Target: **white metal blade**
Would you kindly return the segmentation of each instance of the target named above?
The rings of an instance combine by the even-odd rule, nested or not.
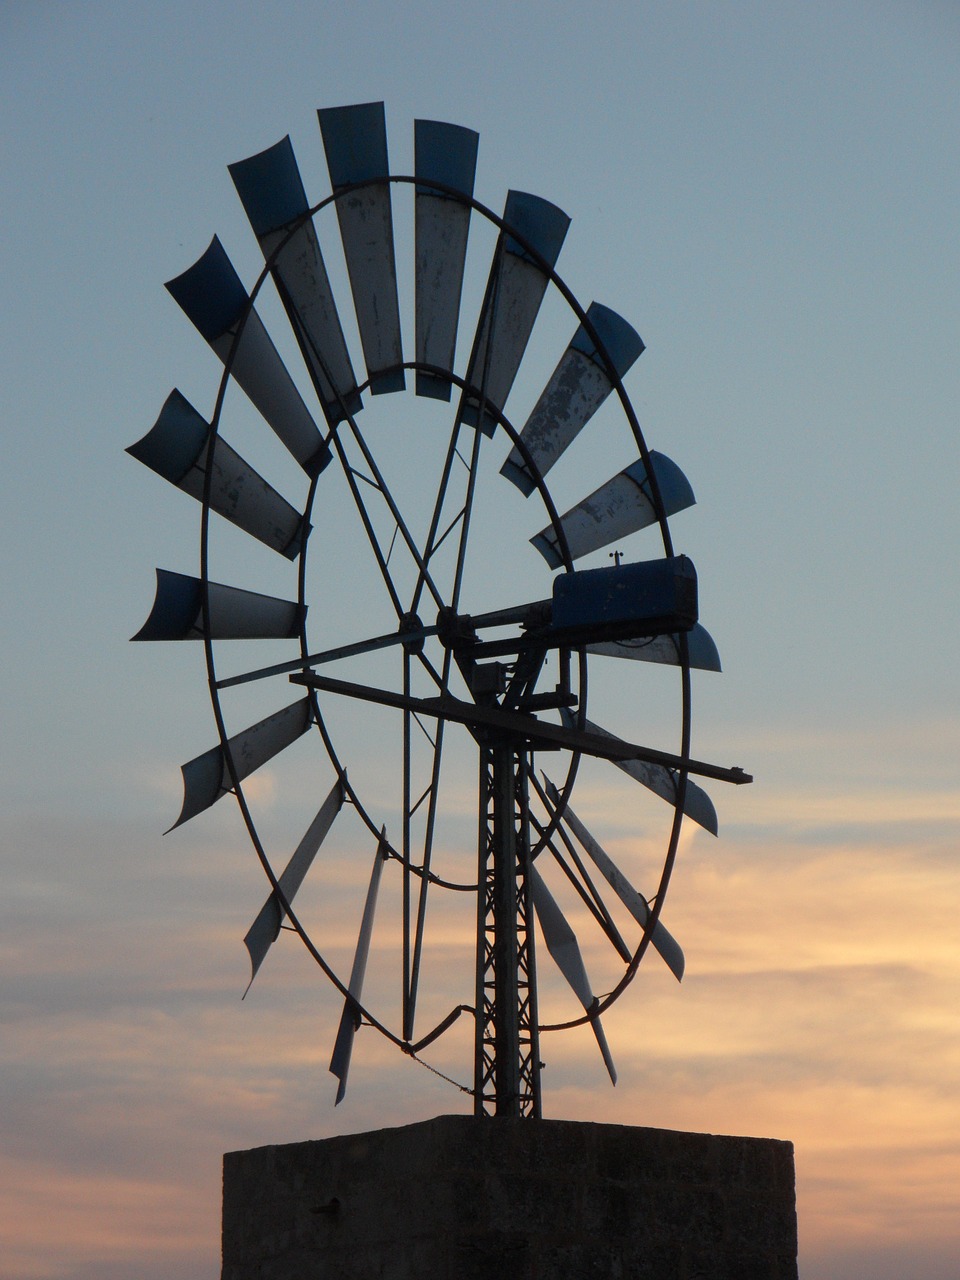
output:
[[[614,760],[610,762],[675,807],[679,792],[679,777],[675,771],[664,766],[637,760]],[[687,776],[683,813],[713,835],[718,835],[718,821],[715,808],[708,794]],[[617,737],[587,719],[582,727],[588,732],[611,738]],[[561,709],[561,717],[568,728],[578,727],[578,719],[567,709]]]
[[[560,524],[572,559],[577,559],[588,553],[602,548],[656,522],[658,517],[652,487],[643,461],[638,461],[608,481],[561,517]],[[695,499],[689,483],[677,465],[662,454],[653,452],[649,455],[666,516],[694,505]],[[551,524],[530,540],[554,569],[563,565],[561,536]]]
[[[241,781],[262,766],[306,732],[312,722],[312,708],[309,698],[304,698],[284,708],[229,739],[228,746],[238,777]],[[208,808],[231,790],[233,783],[222,743],[182,766],[184,797],[181,811],[171,830]]]
[[[292,560],[301,552],[305,535],[304,521],[299,512],[278,493],[221,438],[214,440],[211,464],[210,506],[213,510],[266,545]],[[168,397],[154,426],[144,438],[128,448],[127,452],[191,497],[203,501],[209,448],[210,425],[177,389]]]
[[[521,440],[529,457],[529,463],[521,449],[514,447],[500,472],[528,495],[534,490],[537,475],[544,477],[610,394],[613,387],[605,362],[593,341],[581,324],[566,350],[521,432]],[[587,312],[587,317],[597,332],[621,379],[645,348],[643,342],[630,325],[612,310],[593,302]]]
[[[212,639],[284,639],[298,637],[306,609],[294,602],[211,581],[208,585],[208,605],[207,628]],[[158,568],[155,600],[150,615],[133,640],[146,641],[204,639],[203,585],[201,579]]]
[[[601,642],[587,646],[587,651],[592,654],[671,665],[680,665],[680,641],[677,635],[666,634],[661,636],[643,637],[631,640]],[[719,654],[715,643],[710,635],[701,624],[697,623],[686,633],[689,661],[691,668],[720,672],[721,668]]]
[[[585,1010],[589,1015],[595,1000],[575,934],[535,867],[529,869],[529,884],[536,912],[548,951]],[[590,1021],[612,1083],[616,1084],[616,1072],[598,1014],[590,1015]]]
[[[492,436],[496,425],[495,418],[488,407],[481,420],[479,395],[482,389],[496,412],[503,409],[531,334],[549,279],[515,238],[504,231],[496,249],[468,369],[466,381],[473,390],[465,394],[462,420]],[[551,267],[555,264],[570,220],[561,210],[547,201],[527,193],[509,191],[504,212],[505,222],[529,241]]]
[[[315,475],[328,463],[331,454],[256,311],[252,307],[247,293],[218,238],[214,237],[206,252],[186,271],[165,286],[223,363],[232,357],[231,374],[288,450],[309,475]]]
[[[365,361],[373,395],[402,390],[405,385],[401,337],[390,188],[384,106],[382,102],[319,110],[318,115],[331,183],[335,194],[355,183],[371,183],[337,197],[336,208]]]
[[[381,874],[386,857],[386,838],[384,829],[376,852],[367,893],[348,990],[353,1000],[360,1001],[372,934]],[[346,999],[344,1006],[329,1069],[339,1080],[339,1085],[335,1105],[339,1104],[345,1095],[354,1038],[359,1023],[351,999]]]
[[[292,903],[299,888],[344,801],[344,790],[342,782],[339,778],[331,790],[278,880],[280,892],[287,903]],[[279,935],[285,911],[281,904],[280,897],[273,889],[244,938],[251,961],[252,970],[247,992],[270,947]]]
[[[471,197],[473,193],[479,134],[459,126],[433,121],[415,121],[415,168],[418,181],[415,202],[416,315],[416,361],[453,372],[464,268],[471,211],[470,205],[428,185],[433,180]],[[451,382],[441,374],[416,371],[416,394],[446,400],[451,398]]]
[[[562,821],[576,837],[604,877],[637,922],[646,929],[650,916],[650,909],[646,901],[632,886],[600,844],[585,827],[568,804],[564,812]],[[682,980],[685,964],[682,949],[659,919],[651,935],[651,943],[666,963],[678,981]],[[546,791],[552,804],[556,806],[559,801],[559,795],[553,783],[545,777]]]
[[[318,392],[327,422],[334,426],[347,415],[359,412],[362,405],[335,301],[313,223],[305,219],[309,206],[289,136],[273,147],[228,167],[265,258],[269,259],[281,243],[271,270]]]

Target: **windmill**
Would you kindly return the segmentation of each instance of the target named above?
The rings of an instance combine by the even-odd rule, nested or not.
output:
[[[182,824],[233,793],[268,885],[245,938],[253,980],[283,928],[294,931],[343,1000],[330,1066],[343,1099],[357,1029],[366,1024],[418,1059],[464,1015],[475,1018],[472,1096],[475,1114],[540,1116],[540,1031],[589,1024],[613,1082],[617,1077],[600,1018],[629,985],[650,945],[679,980],[684,955],[660,918],[685,818],[716,834],[716,811],[696,777],[745,784],[748,774],[691,757],[691,670],[720,670],[716,647],[698,620],[696,571],[675,549],[668,521],[695,501],[685,474],[666,455],[648,448],[622,380],[645,348],[629,322],[596,301],[584,308],[555,270],[570,219],[548,200],[511,189],[499,215],[474,197],[478,134],[455,124],[416,120],[413,174],[390,173],[383,103],[320,110],[319,121],[332,192],[310,204],[289,138],[229,168],[265,263],[248,290],[219,240],[166,287],[224,367],[208,418],[174,390],[152,430],[128,452],[200,503],[199,574],[158,570],[155,605],[136,639],[202,642],[218,743],[183,766]],[[585,760],[607,762],[666,810],[660,871],[645,897],[577,814],[573,793]],[[435,898],[474,902],[473,975],[457,1005],[424,1030],[420,1008]],[[588,686],[613,695],[614,718],[634,724],[655,671],[676,681],[672,742],[644,746],[588,716]],[[331,921],[311,927],[301,890],[332,875],[339,858],[348,861],[359,933],[345,966],[330,959]],[[306,813],[293,849],[264,834],[252,782],[267,766]],[[538,997],[537,931],[580,1012],[545,1024]],[[563,895],[611,949],[618,977],[596,991]],[[363,994],[372,950],[392,948],[400,995],[385,1014]],[[517,382],[547,312],[545,348],[555,345],[539,395]],[[231,441],[234,424],[285,474],[278,488]],[[618,457],[616,474],[586,486],[594,458]],[[361,884],[353,873],[359,834],[372,865]],[[412,292],[412,360],[400,295]],[[304,773],[303,741],[317,745],[319,762]],[[395,905],[387,922],[379,906],[387,882]],[[347,812],[355,833],[338,843]]]

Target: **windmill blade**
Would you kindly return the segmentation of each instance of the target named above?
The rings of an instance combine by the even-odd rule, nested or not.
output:
[[[227,746],[240,782],[249,776],[306,732],[312,722],[312,708],[309,698],[304,698],[284,708],[229,739]],[[228,765],[226,750],[221,744],[182,766],[184,798],[180,814],[170,831],[211,806],[233,788],[233,782]]]
[[[321,472],[330,460],[329,451],[286,368],[218,238],[214,237],[206,251],[196,263],[165,286],[222,362],[229,358],[236,336],[240,331],[231,366],[231,374],[287,449],[311,477]]]
[[[348,415],[360,412],[362,404],[336,305],[313,222],[307,217],[309,206],[289,136],[269,149],[227,166],[265,258],[269,259],[281,242],[285,242],[273,262],[272,275],[299,342],[329,425],[334,426]]]
[[[384,106],[383,102],[319,110],[318,116],[332,189],[337,196],[336,208],[366,366],[374,395],[403,390],[405,385],[398,299]],[[357,183],[371,184],[340,195],[344,188]]]
[[[637,922],[646,930],[650,917],[650,909],[646,901],[632,886],[599,843],[586,828],[568,804],[564,811],[562,821],[576,837],[604,877]],[[658,920],[651,934],[651,943],[664,960],[678,981],[682,980],[685,964],[682,949],[662,923]],[[545,789],[555,812],[560,799],[557,787],[544,775]]]
[[[273,889],[244,938],[251,962],[252,969],[248,991],[270,947],[279,935],[285,911],[281,904],[280,895],[287,904],[291,903],[343,804],[345,795],[342,779],[338,778],[286,867],[278,879],[279,893]]]
[[[527,874],[536,912],[548,951],[586,1011],[589,1015],[595,1000],[576,937],[574,933],[535,867],[531,866]],[[612,1083],[616,1085],[616,1072],[599,1017],[592,1014],[590,1021]]]
[[[652,487],[643,461],[639,460],[615,476],[561,517],[560,523],[572,559],[577,559],[588,553],[602,548],[656,522],[658,515]],[[667,517],[695,504],[695,499],[691,486],[678,466],[664,455],[651,451],[650,461]],[[561,535],[551,524],[530,540],[546,559],[551,568],[559,568],[563,564]]]
[[[529,464],[519,448],[514,447],[500,472],[528,496],[536,486],[537,477],[544,477],[610,394],[613,386],[603,357],[581,323],[521,432],[521,439],[530,458]],[[644,344],[632,326],[610,309],[594,302],[588,307],[587,316],[621,379],[644,350]]]
[[[466,250],[471,212],[471,206],[429,185],[435,181],[473,197],[479,135],[470,129],[437,121],[415,120],[415,173],[418,180],[415,201],[416,319],[416,362],[453,371]],[[418,370],[416,374],[416,394],[450,401],[452,382],[435,373]]]
[[[613,764],[672,805],[676,806],[679,793],[679,776],[677,772],[664,766],[635,759],[623,760],[611,760]],[[685,815],[715,836],[718,834],[718,822],[715,808],[708,794],[688,777],[686,784],[683,811]],[[587,732],[609,738],[617,737],[588,720],[584,720],[582,728]],[[566,708],[561,708],[560,714],[566,728],[577,728],[579,723],[577,717]]]
[[[345,1001],[329,1069],[339,1079],[339,1085],[335,1105],[339,1104],[345,1095],[355,1033],[359,1026],[359,1019],[354,1002],[360,1001],[372,934],[378,892],[383,865],[386,860],[386,837],[384,828],[375,856],[366,898],[350,980],[348,986],[349,996]]]
[[[520,364],[546,289],[548,276],[507,229],[501,233],[490,274],[466,379],[468,386],[461,411],[462,421],[492,435],[496,426],[496,413],[502,411]],[[552,269],[555,264],[571,219],[549,201],[527,193],[508,191],[503,218],[508,227],[524,237]],[[489,404],[481,420],[480,405],[481,390]]]
[[[295,638],[300,634],[307,607],[297,603],[210,581],[208,585],[208,628],[211,639]],[[151,613],[141,629],[132,639],[138,641],[196,640],[204,638],[203,585],[201,579],[157,568],[156,596]]]
[[[665,634],[660,636],[646,637],[623,641],[598,642],[587,646],[587,651],[593,654],[679,666],[682,659],[679,634]],[[689,663],[692,668],[719,672],[721,668],[718,650],[711,636],[701,624],[697,623],[686,633]]]
[[[293,561],[299,555],[309,529],[300,513],[278,493],[220,437],[214,440],[211,460],[210,506],[213,510],[269,547]],[[184,492],[198,500],[203,501],[211,426],[176,388],[167,399],[153,428],[126,452]]]

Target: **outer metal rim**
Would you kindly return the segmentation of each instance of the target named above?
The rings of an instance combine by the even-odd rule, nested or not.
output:
[[[201,515],[200,560],[204,622],[204,649],[211,703],[226,764],[247,831],[268,880],[289,921],[319,968],[346,999],[348,988],[319,951],[283,893],[257,830],[231,750],[217,683],[214,647],[206,621],[209,614],[209,544],[211,461],[220,426],[226,392],[236,352],[247,318],[284,245],[295,232],[336,200],[356,190],[386,182],[432,188],[466,205],[517,241],[561,295],[594,344],[604,364],[647,471],[665,555],[674,554],[664,506],[639,422],[617,369],[582,305],[560,276],[525,237],[491,209],[457,189],[412,175],[387,175],[342,187],[309,209],[274,248],[250,292],[250,300],[224,364],[211,423]],[[591,1010],[594,1017],[609,1007],[631,983],[646,952],[662,910],[676,858],[684,814],[688,770],[677,771],[677,794],[663,867],[642,937],[619,983]],[[310,693],[316,722],[332,764],[363,821],[376,837],[380,831],[350,784],[320,712],[315,693]],[[689,758],[691,733],[691,683],[687,636],[680,634],[681,709],[680,757]],[[396,1034],[360,1002],[360,1016],[398,1047],[413,1053],[434,1039],[462,1012],[473,1012],[469,1006],[460,1005],[431,1032],[412,1044]],[[542,849],[558,826],[570,797],[580,762],[580,752],[573,753],[560,794],[560,804],[533,851]],[[572,572],[573,565],[555,506],[541,477],[536,484],[559,538],[564,572]],[[580,716],[581,724],[586,715],[587,675],[586,653],[580,650]],[[301,553],[298,575],[298,601],[305,605],[307,541]],[[495,416],[514,445],[526,452],[517,430],[502,413]],[[541,1024],[542,1031],[563,1030],[588,1023],[588,1014],[561,1023]],[[303,515],[309,522],[317,487],[317,477],[311,481]],[[444,376],[461,389],[466,385],[463,379],[445,369]],[[309,653],[305,623],[300,634],[301,655]],[[416,362],[404,362],[403,369],[431,371]],[[368,388],[369,380],[358,387],[361,392]]]

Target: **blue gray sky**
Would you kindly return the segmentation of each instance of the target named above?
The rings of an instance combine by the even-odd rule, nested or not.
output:
[[[411,170],[413,118],[445,119],[480,131],[477,198],[497,209],[510,186],[546,196],[573,218],[558,268],[583,304],[596,298],[626,315],[648,345],[626,382],[650,443],[682,465],[699,499],[674,532],[699,569],[702,617],[719,645],[725,672],[695,680],[694,753],[754,772],[753,788],[714,789],[721,838],[686,833],[665,917],[687,953],[683,986],[649,964],[606,1022],[621,1081],[610,1089],[588,1032],[549,1042],[547,1115],[788,1138],[796,1143],[802,1277],[947,1278],[956,1272],[960,1133],[957,629],[958,98],[959,12],[944,3],[595,4],[589,16],[559,4],[408,5],[6,3],[0,12],[4,400],[3,701],[0,1109],[0,1277],[40,1280],[216,1275],[222,1151],[399,1123],[469,1107],[464,1096],[361,1031],[347,1101],[335,1111],[328,1066],[338,1002],[287,938],[241,1006],[249,969],[241,941],[265,886],[231,801],[162,839],[180,806],[179,765],[214,742],[199,649],[127,644],[152,603],[154,566],[197,571],[197,510],[122,452],[149,428],[173,385],[211,413],[219,366],[162,287],[219,235],[248,284],[262,262],[225,167],[291,134],[311,199],[329,193],[315,108],[383,99],[394,170]],[[585,778],[583,807],[625,864],[653,865],[656,841],[634,796],[597,770]],[[325,893],[348,914],[333,947],[349,946],[361,871],[331,862]],[[469,943],[453,924],[436,938],[441,955],[469,962]],[[583,463],[609,475],[621,462],[599,446]],[[268,771],[259,784],[267,812],[275,783]]]

